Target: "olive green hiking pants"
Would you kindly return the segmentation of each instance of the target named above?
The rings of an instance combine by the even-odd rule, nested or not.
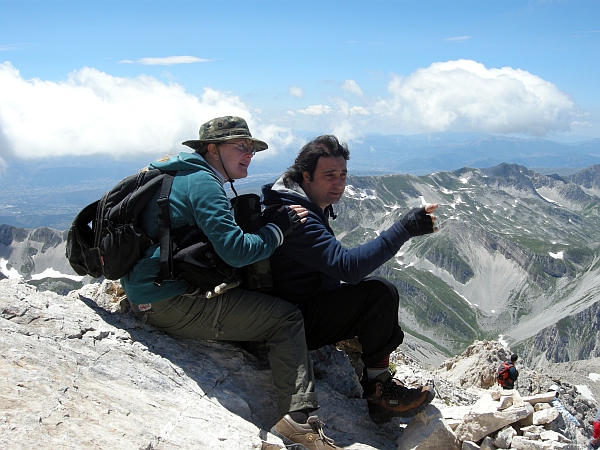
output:
[[[296,306],[278,298],[257,292],[240,289],[232,289],[216,297],[207,299],[196,287],[191,287],[187,292],[181,295],[156,302],[142,305],[131,304],[132,310],[149,324],[169,334],[185,338],[214,340],[250,342],[265,342],[269,350],[268,356],[275,386],[278,394],[278,408],[282,416],[289,412],[309,408],[314,410],[318,408],[316,396],[312,361],[306,345],[302,314]]]

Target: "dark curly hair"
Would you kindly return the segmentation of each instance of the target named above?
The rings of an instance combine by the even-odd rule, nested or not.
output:
[[[339,141],[334,135],[321,135],[307,143],[299,152],[293,165],[288,168],[283,176],[285,187],[290,187],[293,183],[300,184],[303,178],[303,172],[309,172],[311,182],[314,178],[314,174],[318,161],[320,157],[337,157],[342,156],[347,162],[350,158],[350,153],[346,143]]]

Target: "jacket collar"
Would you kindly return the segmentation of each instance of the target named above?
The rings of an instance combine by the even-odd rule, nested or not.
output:
[[[309,199],[305,192],[300,185],[294,182],[289,187],[284,184],[283,175],[269,188],[272,190],[280,194],[289,196],[289,195],[298,197],[304,201],[302,203],[307,204],[307,208],[320,213],[326,217],[335,220],[337,217],[333,210],[333,206],[329,205],[323,210]]]

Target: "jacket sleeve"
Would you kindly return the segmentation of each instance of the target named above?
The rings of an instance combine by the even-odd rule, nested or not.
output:
[[[351,284],[355,284],[361,281],[372,272],[394,256],[405,242],[410,239],[410,235],[399,222],[394,223],[389,229],[382,231],[377,238],[355,248],[349,249],[342,246],[335,236],[314,212],[310,211],[306,223],[287,237],[280,250],[285,252],[286,256],[327,275]]]

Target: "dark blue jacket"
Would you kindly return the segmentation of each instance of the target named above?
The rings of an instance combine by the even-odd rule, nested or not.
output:
[[[337,240],[328,222],[333,209],[329,206],[325,212],[309,200],[299,185],[295,184],[288,189],[281,178],[275,183],[263,186],[262,192],[265,205],[298,204],[305,207],[309,212],[306,223],[292,232],[270,258],[275,290],[275,295],[297,304],[314,294],[335,289],[343,282],[351,284],[358,283],[395,255],[401,247],[411,236],[398,221],[386,230],[381,231],[378,237],[355,248],[347,249]]]

